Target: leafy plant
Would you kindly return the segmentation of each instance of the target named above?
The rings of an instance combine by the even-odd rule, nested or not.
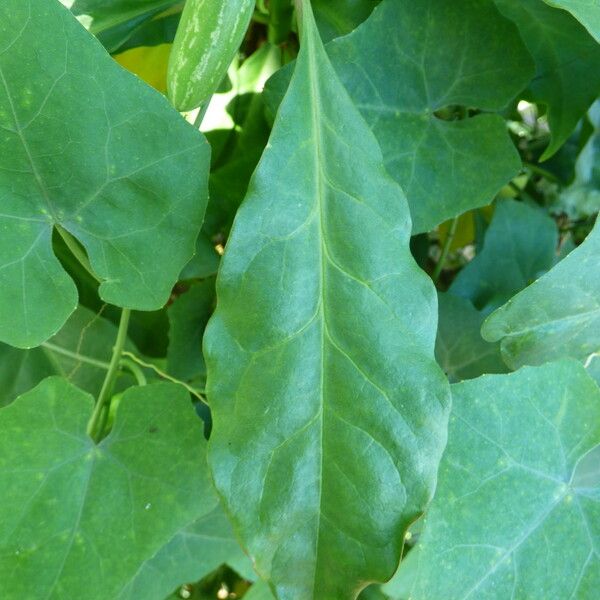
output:
[[[223,598],[258,600],[338,600],[595,599],[600,585],[600,259],[598,117],[600,86],[600,7],[592,2],[529,0],[238,0],[4,0],[0,11],[0,598],[8,600]]]

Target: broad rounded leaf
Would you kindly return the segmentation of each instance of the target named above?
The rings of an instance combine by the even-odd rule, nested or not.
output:
[[[513,369],[525,364],[537,365],[563,357],[571,357],[584,361],[593,353],[600,351],[600,275],[600,220],[583,243],[547,273],[490,315],[482,327],[482,336],[489,341],[502,340],[502,351],[505,360]]]
[[[564,11],[553,9],[540,0],[495,0],[497,6],[504,15],[514,21],[535,61],[536,73],[529,87],[532,98],[535,102],[547,105],[548,122],[551,133],[551,140],[541,159],[549,158],[562,146],[595,99],[600,95],[600,46],[574,18]]]
[[[272,582],[280,600],[337,600],[354,598],[368,582],[389,579],[399,559],[404,531],[426,507],[434,488],[438,461],[444,445],[448,408],[447,383],[433,359],[436,320],[436,296],[430,279],[418,269],[409,252],[410,220],[406,201],[400,188],[387,176],[377,143],[344,89],[328,61],[306,1],[300,54],[290,87],[279,112],[271,139],[234,223],[217,282],[218,305],[205,336],[209,398],[214,420],[209,456],[215,482],[260,576]]]
[[[115,599],[144,562],[151,558],[175,533],[215,507],[217,499],[212,489],[205,459],[205,444],[201,424],[184,389],[174,384],[160,384],[127,390],[121,401],[112,433],[97,446],[85,432],[93,407],[92,398],[63,379],[50,378],[0,411],[0,486],[2,490],[3,508],[0,523],[0,598],[30,598],[32,592],[49,600],[80,598],[99,600]]]
[[[192,255],[205,208],[209,149],[203,137],[183,120],[160,95],[123,70],[60,4],[46,0],[5,0],[0,8],[0,340],[26,348],[38,345],[59,330],[78,303],[75,286],[53,254],[51,240],[54,227],[58,225],[72,234],[86,247],[94,272],[101,279],[100,294],[107,303],[143,310],[159,309],[167,300],[181,270]],[[42,46],[38,54],[31,50]]]
[[[472,600],[591,599],[596,597],[600,582],[600,480],[598,468],[600,436],[600,389],[580,365],[569,360],[536,368],[525,368],[515,374],[488,376],[453,386],[453,404],[448,444],[441,467],[436,495],[424,521],[424,532],[415,550],[409,553],[406,565],[401,565],[393,587],[408,587],[407,592],[412,600]]]

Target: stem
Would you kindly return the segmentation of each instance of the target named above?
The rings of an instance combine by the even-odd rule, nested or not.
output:
[[[69,358],[77,362],[85,363],[104,370],[108,370],[110,366],[109,363],[92,358],[66,349],[49,342],[43,342],[41,347],[49,351]]]
[[[108,371],[105,378],[92,416],[87,429],[88,434],[95,442],[99,442],[101,438],[105,420],[105,416],[108,410],[104,414],[103,409],[108,408],[113,388],[119,371],[121,359],[127,338],[127,333],[131,311],[129,309],[123,308],[116,340]]]
[[[137,382],[138,386],[143,386],[147,385],[147,380],[143,371],[136,363],[131,360],[126,358],[122,358],[120,363],[122,367],[128,369],[135,378]]]
[[[79,242],[66,230],[62,226],[55,224],[56,231],[57,231],[65,243],[65,244],[69,250],[82,266],[97,282],[101,283],[101,279],[97,276],[92,268],[88,257]]]
[[[206,399],[201,392],[195,389],[187,383],[176,378],[163,371],[156,366],[141,359],[131,352],[125,351],[121,354],[130,359],[142,367],[150,369],[155,372],[158,376],[174,383],[182,386],[191,394],[196,398],[205,404],[207,404]]]
[[[440,257],[433,272],[432,277],[434,283],[437,283],[442,271],[450,250],[451,245],[455,235],[457,229],[459,217],[455,217],[452,221],[445,241],[442,250]]]
[[[194,128],[200,129],[201,125],[209,107],[211,101],[210,97],[203,105],[201,105],[197,115],[193,123]]]

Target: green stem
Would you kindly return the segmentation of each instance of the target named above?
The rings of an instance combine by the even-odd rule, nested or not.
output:
[[[203,105],[201,105],[197,115],[193,123],[193,125],[196,129],[200,129],[200,127],[208,110],[211,100],[209,97]]]
[[[65,243],[65,244],[69,250],[82,266],[97,282],[101,283],[101,279],[97,276],[92,268],[88,257],[80,244],[69,232],[59,225],[54,225],[57,231]]]
[[[88,434],[95,442],[99,442],[102,436],[105,419],[108,410],[104,411],[109,405],[113,389],[119,370],[122,356],[126,341],[131,310],[123,308],[116,340],[108,371],[105,378],[95,407],[87,429]]]
[[[104,370],[108,370],[110,366],[109,363],[92,358],[66,349],[49,342],[45,342],[41,345],[42,348],[54,353],[64,356],[71,359],[76,362],[85,363]]]
[[[143,386],[147,385],[147,380],[145,375],[143,371],[136,363],[131,360],[122,357],[121,362],[121,366],[129,371],[135,378],[139,386]]]
[[[433,272],[432,277],[434,284],[438,282],[440,276],[449,253],[451,245],[455,235],[457,229],[459,217],[455,217],[452,221],[445,241],[442,250],[440,257]]]

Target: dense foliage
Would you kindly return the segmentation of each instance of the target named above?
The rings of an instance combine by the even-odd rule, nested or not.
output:
[[[595,600],[600,582],[600,223],[600,3],[535,0],[3,0],[0,7],[0,594],[1,600],[164,600],[168,598],[275,600]]]

